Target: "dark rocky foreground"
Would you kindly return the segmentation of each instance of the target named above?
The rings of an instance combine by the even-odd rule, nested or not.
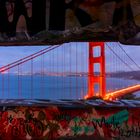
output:
[[[12,107],[19,106],[31,107],[34,106],[43,107],[56,106],[70,108],[78,108],[93,107],[97,106],[104,107],[140,107],[140,100],[126,99],[123,98],[123,99],[111,101],[105,101],[100,98],[95,98],[97,99],[81,100],[41,100],[37,99],[31,100],[22,99],[18,100],[12,99],[1,99],[0,102],[0,106],[3,107],[9,107],[14,106]]]

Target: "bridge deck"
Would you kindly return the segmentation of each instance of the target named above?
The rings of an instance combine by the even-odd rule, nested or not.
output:
[[[118,90],[114,92],[108,93],[105,98],[107,100],[111,98],[118,98],[125,95],[130,94],[132,93],[140,90],[140,84],[133,86],[122,89]]]

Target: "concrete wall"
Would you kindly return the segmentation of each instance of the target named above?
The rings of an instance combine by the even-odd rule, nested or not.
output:
[[[77,108],[68,108],[53,106],[47,107],[15,107],[3,110],[1,108],[0,115],[0,139],[13,140],[26,140],[35,139],[44,140],[67,139],[78,139],[82,140],[83,139],[87,140],[94,139],[139,139],[140,135],[140,108],[132,108],[118,107],[114,108],[102,107],[87,107],[83,109]]]

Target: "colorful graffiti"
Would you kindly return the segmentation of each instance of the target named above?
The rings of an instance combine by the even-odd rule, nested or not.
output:
[[[0,112],[0,139],[12,140],[15,139],[42,139],[48,140],[63,139],[72,138],[74,139],[82,137],[86,137],[87,140],[88,137],[97,138],[112,139],[135,138],[139,138],[140,136],[140,109],[138,108],[114,108],[88,107],[84,109],[65,108],[61,107],[52,106],[50,107],[17,107],[12,109],[8,109]]]

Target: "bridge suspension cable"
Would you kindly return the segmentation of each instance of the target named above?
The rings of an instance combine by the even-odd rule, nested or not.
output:
[[[117,43],[119,47],[126,55],[134,64],[140,71],[140,67],[135,61],[125,50],[120,44],[121,43]]]
[[[48,52],[57,48],[61,46],[62,45],[56,45],[54,46],[50,46],[40,51],[28,56],[18,60],[14,62],[0,68],[0,73],[1,73],[10,69],[21,64],[26,62],[37,57],[42,55]]]
[[[111,52],[124,64],[131,70],[135,70],[127,63],[114,51],[108,44],[107,42],[106,44]]]
[[[30,99],[80,99],[84,97],[87,91],[87,82],[86,78],[87,76],[85,68],[88,64],[87,65],[88,56],[84,54],[83,47],[81,44],[75,43],[70,43],[66,45],[61,45],[49,46],[35,53],[8,64],[0,68],[0,94],[2,98],[11,99],[21,99],[25,98]],[[86,54],[88,49],[85,43]],[[86,64],[85,66],[84,61]]]
[[[18,60],[0,68],[0,79],[1,77],[0,84],[0,93],[2,98],[5,97],[23,99],[21,98],[38,99],[80,99],[84,97],[87,91],[88,87],[87,80],[87,76],[91,76],[87,74],[88,70],[88,53],[89,49],[85,43],[85,48],[79,43],[70,43],[66,45],[64,44],[62,48],[61,45],[49,46],[35,53]],[[120,49],[117,48],[117,42],[113,46],[106,42],[107,49],[106,53],[111,53],[107,57],[112,59],[107,59],[110,67],[108,68],[109,70],[107,80],[107,87],[108,93],[116,90],[121,89],[127,86],[132,83],[125,83],[122,79],[124,73],[120,71],[124,69],[124,65],[128,67],[131,70],[135,69],[128,63],[128,57],[132,59],[129,55],[126,57],[127,52],[125,50],[120,53]],[[100,65],[94,65],[95,74],[97,77],[100,73]],[[94,51],[94,56],[99,58],[101,50],[97,47]],[[99,84],[95,84],[95,91],[98,95]],[[113,67],[110,65],[113,64]]]

